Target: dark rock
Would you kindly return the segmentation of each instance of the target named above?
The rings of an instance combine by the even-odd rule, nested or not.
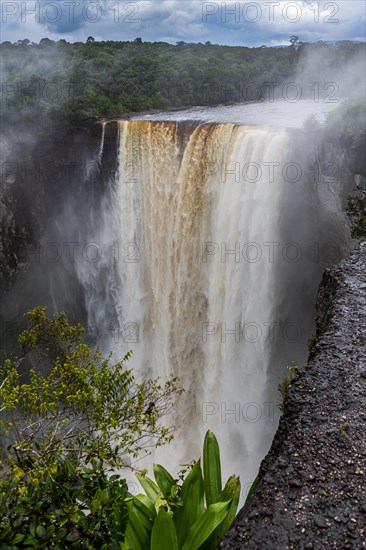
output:
[[[223,538],[218,547],[222,550],[246,549],[251,550],[299,550],[303,549],[330,550],[346,549],[359,550],[366,549],[366,489],[364,461],[366,454],[366,416],[365,412],[366,376],[366,293],[360,291],[361,286],[366,288],[366,242],[356,247],[353,253],[336,267],[326,270],[318,293],[317,310],[317,344],[310,355],[308,365],[300,371],[300,380],[291,386],[282,417],[271,448],[260,467],[257,486],[250,500],[240,512],[233,527]]]
[[[316,518],[314,522],[317,527],[324,529],[328,527],[328,525],[326,521],[323,517],[320,516]]]

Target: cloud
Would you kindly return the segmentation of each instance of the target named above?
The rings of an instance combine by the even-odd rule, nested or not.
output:
[[[84,41],[91,35],[102,40],[131,40],[139,36],[145,41],[175,41],[200,42],[209,41],[222,44],[256,46],[288,43],[289,36],[294,33],[303,41],[331,40],[364,40],[365,9],[363,0],[349,0],[313,2],[309,0],[245,1],[157,0],[30,0],[26,2],[19,0],[2,0],[1,7],[2,29],[2,40],[16,41],[26,37],[33,41],[39,41],[43,36],[56,40],[64,38],[70,41]]]

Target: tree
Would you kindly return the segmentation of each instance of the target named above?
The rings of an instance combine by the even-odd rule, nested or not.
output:
[[[298,44],[299,38],[298,40],[298,36],[294,35],[291,35],[289,41],[290,41],[292,46],[294,47]]]
[[[127,370],[124,365],[131,352],[114,365],[110,365],[110,358],[105,359],[98,348],[93,350],[82,342],[83,329],[80,325],[70,326],[64,313],[59,313],[48,319],[45,307],[39,307],[27,313],[31,328],[22,332],[19,338],[21,356],[14,360],[8,359],[0,369],[0,441],[7,439],[11,446],[2,449],[6,461],[10,459],[20,468],[34,469],[49,468],[60,457],[74,456],[82,468],[94,458],[112,466],[131,466],[131,460],[142,452],[148,452],[152,447],[163,445],[172,439],[173,427],[166,427],[160,424],[161,418],[172,410],[174,397],[183,391],[177,386],[177,379],[173,377],[163,384],[157,379],[136,383],[131,370]],[[26,376],[20,372],[27,358],[34,366]],[[149,414],[144,413],[150,407]]]
[[[86,41],[87,43],[91,43],[95,42],[95,38],[93,36],[89,36]]]
[[[40,46],[44,47],[48,47],[54,44],[55,44],[55,42],[46,37],[47,38],[42,38],[39,43]]]

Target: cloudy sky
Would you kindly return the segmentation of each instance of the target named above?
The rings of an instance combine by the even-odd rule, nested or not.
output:
[[[1,41],[15,41],[27,38],[36,43],[45,36],[56,41],[63,38],[70,42],[85,41],[91,35],[97,40],[131,40],[140,36],[144,41],[185,42],[210,42],[220,44],[253,46],[268,45],[288,45],[288,37],[294,33],[303,41],[313,42],[320,40],[346,40],[365,41],[366,5],[364,0],[315,1],[311,0],[288,1],[284,0],[229,1],[175,0],[38,0],[1,0]]]

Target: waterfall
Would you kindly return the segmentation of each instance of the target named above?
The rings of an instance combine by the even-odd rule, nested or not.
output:
[[[269,447],[278,423],[278,385],[290,361],[306,362],[307,343],[314,326],[313,306],[318,283],[328,259],[322,253],[315,262],[314,253],[330,241],[340,243],[339,255],[346,246],[346,231],[342,214],[329,208],[326,188],[321,191],[310,179],[308,167],[313,154],[307,138],[287,129],[229,124],[135,121],[119,121],[119,168],[114,193],[114,211],[109,213],[117,248],[116,272],[110,273],[113,282],[116,313],[119,325],[118,353],[135,350],[130,365],[136,373],[146,377],[177,375],[186,393],[178,400],[174,420],[178,430],[173,443],[155,454],[153,458],[176,471],[180,465],[200,456],[205,431],[209,428],[215,432],[221,445],[224,474],[240,473],[245,492],[255,477],[261,460]],[[301,175],[295,176],[301,164]]]
[[[100,145],[98,153],[97,160],[98,164],[101,165],[103,156],[103,152],[105,139],[105,136],[106,122],[103,122],[102,125],[102,133]]]

